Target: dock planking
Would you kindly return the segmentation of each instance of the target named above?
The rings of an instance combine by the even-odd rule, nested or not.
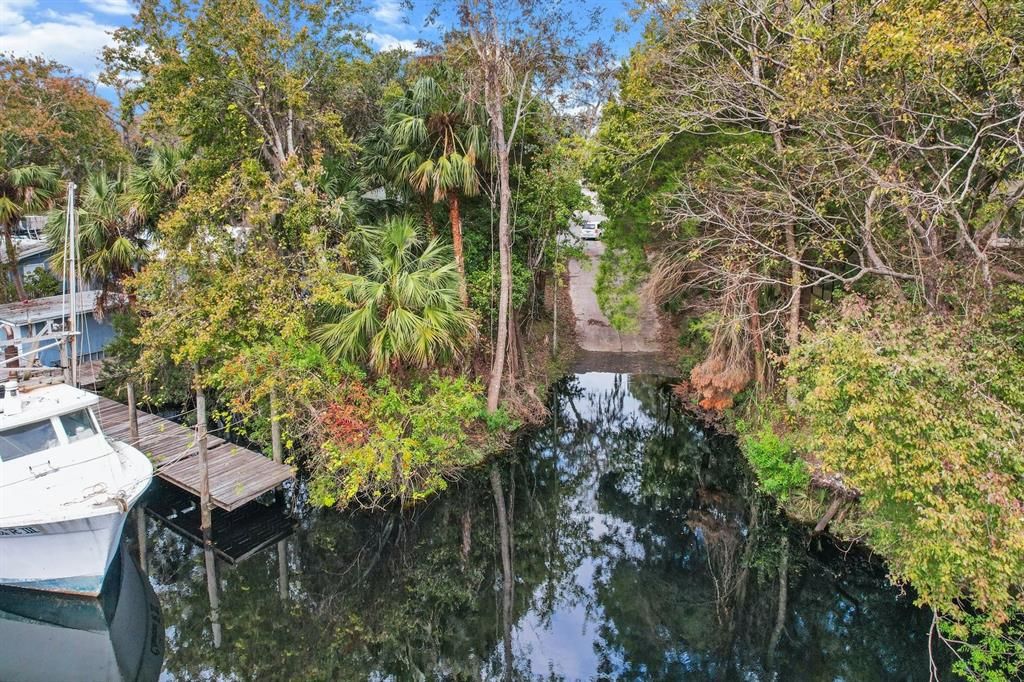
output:
[[[215,508],[230,512],[237,509],[294,477],[294,469],[275,462],[259,453],[211,435],[207,439],[208,466],[211,502]],[[198,497],[200,488],[200,470],[195,430],[139,409],[138,414],[139,437],[136,446],[151,459],[161,479]],[[96,411],[101,427],[108,436],[126,442],[130,442],[128,406],[102,397]]]

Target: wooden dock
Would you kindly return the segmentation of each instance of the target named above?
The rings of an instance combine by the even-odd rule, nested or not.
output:
[[[216,508],[229,512],[233,511],[295,477],[292,467],[277,463],[261,454],[214,436],[208,436],[208,461],[211,504]],[[135,446],[150,457],[161,479],[196,496],[200,495],[200,480],[198,449],[195,430],[139,409],[138,414],[139,438]],[[130,443],[129,411],[127,405],[101,397],[97,412],[101,427],[107,436]]]
[[[289,516],[284,500],[278,499],[270,504],[249,504],[234,512],[213,510],[212,539],[214,552],[221,559],[231,565],[237,564],[289,536],[295,531],[296,521]],[[183,491],[163,481],[157,481],[147,493],[143,507],[145,513],[158,520],[173,531],[199,547],[203,547],[203,535],[198,501]]]

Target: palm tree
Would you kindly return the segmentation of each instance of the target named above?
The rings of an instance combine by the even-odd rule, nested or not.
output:
[[[128,222],[135,227],[141,229],[153,229],[157,218],[167,207],[170,202],[180,199],[186,193],[185,166],[187,156],[181,148],[164,145],[158,145],[152,149],[145,164],[134,167],[128,177],[123,206],[127,213]]]
[[[335,288],[339,295],[328,303],[328,321],[317,330],[316,338],[332,358],[367,362],[377,373],[409,366],[428,367],[458,356],[473,327],[472,315],[458,299],[458,275],[453,263],[451,248],[432,238],[424,247],[419,227],[410,217],[391,218],[373,233],[373,248],[369,250],[363,274],[339,274]]]
[[[126,206],[128,201],[126,182],[118,178],[113,178],[98,171],[87,176],[77,207],[78,229],[79,274],[84,281],[100,283],[101,293],[98,302],[101,308],[105,307],[110,293],[117,288],[121,280],[134,272],[145,254],[145,240],[140,231],[133,224]],[[47,238],[54,247],[51,266],[55,271],[62,267],[65,244],[66,207],[51,210],[46,226]]]
[[[21,162],[18,152],[9,145],[4,145],[0,150],[0,221],[2,225],[9,273],[15,285],[19,299],[25,300],[27,295],[18,265],[18,255],[13,236],[15,229],[22,217],[32,212],[44,210],[48,207],[58,186],[58,174],[51,167]]]
[[[160,146],[153,149],[145,164],[133,168],[125,178],[109,176],[103,173],[92,173],[86,179],[78,205],[78,241],[80,274],[84,280],[100,283],[99,307],[105,308],[110,292],[118,290],[123,279],[135,273],[146,257],[148,241],[159,216],[172,202],[182,197],[187,189],[184,177],[185,155],[176,148]],[[51,211],[47,224],[47,239],[56,247],[51,267],[60,269],[64,251],[66,210],[62,208]]]
[[[399,181],[407,183],[417,193],[431,196],[433,202],[448,201],[452,240],[459,278],[459,295],[464,305],[468,305],[468,293],[466,288],[459,195],[474,196],[479,188],[476,164],[487,151],[482,112],[467,100],[441,88],[435,78],[424,76],[417,79],[410,90],[396,104],[389,116],[387,134],[394,146],[392,163]]]

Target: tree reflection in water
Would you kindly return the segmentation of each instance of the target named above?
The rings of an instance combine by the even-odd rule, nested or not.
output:
[[[759,497],[731,441],[706,431],[673,408],[670,395],[660,378],[592,373],[568,378],[555,387],[549,423],[524,435],[516,452],[468,475],[443,494],[406,513],[307,512],[286,547],[273,548],[235,567],[219,567],[221,647],[213,646],[203,553],[164,531],[152,540],[151,566],[168,624],[166,672],[175,679],[596,679],[927,679],[927,616],[887,585],[882,569],[859,556],[807,551],[807,532],[786,526],[771,501]]]

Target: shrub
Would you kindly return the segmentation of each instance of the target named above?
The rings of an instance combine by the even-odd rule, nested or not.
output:
[[[377,382],[360,406],[349,402],[347,408],[328,411],[329,435],[314,463],[311,490],[311,502],[323,506],[343,506],[353,501],[374,505],[397,499],[403,503],[418,501],[446,488],[448,480],[460,469],[480,462],[488,449],[485,434],[483,387],[478,383],[462,378],[434,377],[408,387],[399,387],[386,378]]]
[[[741,439],[742,450],[753,467],[759,484],[764,491],[784,501],[794,492],[806,488],[809,482],[809,475],[806,463],[798,456],[790,442],[778,435],[766,423],[759,432],[745,436]]]
[[[803,339],[786,372],[798,380],[795,447],[814,455],[826,471],[837,472],[861,493],[862,522],[869,543],[888,558],[894,581],[913,583],[921,601],[947,618],[947,631],[963,642],[980,628],[969,622],[965,604],[984,616],[985,630],[994,638],[1019,615],[1016,608],[1024,582],[1024,391],[1020,379],[1024,359],[993,317],[973,319],[960,322],[907,309],[866,312],[820,325]]]
[[[24,278],[24,285],[30,298],[40,298],[44,297],[55,296],[61,293],[61,283],[47,267],[37,267],[27,274]]]

